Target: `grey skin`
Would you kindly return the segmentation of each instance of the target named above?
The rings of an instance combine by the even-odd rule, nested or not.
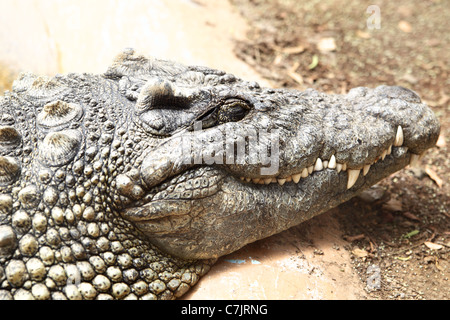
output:
[[[345,95],[329,95],[312,90],[303,91],[267,89],[217,70],[146,58],[130,49],[122,52],[104,75],[76,74],[60,75],[50,78],[24,74],[0,100],[0,299],[167,299],[180,297],[206,273],[218,257],[234,251],[247,244],[287,229],[346,201],[377,182],[418,159],[429,148],[433,147],[439,135],[439,123],[432,112],[414,92],[400,87],[355,88]],[[255,158],[251,150],[267,158]]]

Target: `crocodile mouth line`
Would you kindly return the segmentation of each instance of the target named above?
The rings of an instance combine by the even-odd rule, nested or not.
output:
[[[286,183],[293,183],[298,184],[300,180],[308,177],[316,172],[328,169],[336,170],[338,174],[342,171],[347,172],[348,176],[347,185],[347,189],[350,189],[356,182],[362,170],[363,176],[367,175],[371,167],[379,161],[383,161],[388,155],[391,155],[393,147],[402,147],[404,142],[404,136],[402,127],[398,126],[395,138],[392,144],[379,155],[375,160],[368,164],[364,164],[361,168],[354,169],[352,168],[348,168],[346,163],[338,163],[334,154],[328,159],[324,160],[319,157],[316,159],[313,165],[304,168],[300,168],[297,173],[284,177],[253,178],[242,176],[239,177],[241,181],[254,184],[263,185],[268,185],[272,183],[278,183],[281,187]],[[412,166],[416,166],[425,153],[419,155],[410,152],[410,163]]]

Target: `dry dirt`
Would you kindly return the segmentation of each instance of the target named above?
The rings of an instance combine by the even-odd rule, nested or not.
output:
[[[276,86],[303,88],[312,87],[326,92],[345,93],[352,87],[363,86],[375,87],[382,84],[401,85],[417,92],[432,108],[441,122],[441,136],[436,147],[423,158],[418,168],[407,168],[385,180],[366,194],[364,199],[356,198],[325,214],[339,221],[339,227],[347,243],[342,250],[347,250],[366,293],[365,299],[446,299],[450,298],[450,212],[450,162],[448,150],[450,134],[449,80],[450,46],[450,8],[446,0],[408,1],[377,1],[380,12],[380,29],[369,30],[365,21],[372,15],[365,10],[373,3],[366,1],[352,1],[235,0],[231,1],[248,20],[251,27],[247,40],[237,43],[235,53],[256,69]]]

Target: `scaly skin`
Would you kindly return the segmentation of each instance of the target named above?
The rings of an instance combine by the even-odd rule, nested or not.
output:
[[[104,75],[71,74],[50,79],[27,74],[21,77],[0,101],[0,299],[167,299],[180,297],[203,276],[218,257],[238,249],[246,244],[284,230],[343,202],[413,161],[436,142],[440,125],[431,111],[414,92],[399,87],[357,88],[344,95],[328,95],[311,90],[304,91],[265,89],[220,71],[146,58],[128,50],[120,55]],[[268,157],[268,163],[252,156],[251,150]],[[200,122],[204,130],[197,130]]]

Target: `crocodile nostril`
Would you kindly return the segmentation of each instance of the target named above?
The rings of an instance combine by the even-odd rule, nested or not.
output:
[[[0,226],[0,257],[6,256],[10,254],[15,248],[17,244],[17,239],[15,234],[12,228],[8,226]]]
[[[399,86],[386,86],[382,85],[384,86],[380,86],[375,89],[375,93],[384,96],[395,99],[400,99],[408,102],[417,103],[421,103],[421,98],[413,91],[409,89]]]

